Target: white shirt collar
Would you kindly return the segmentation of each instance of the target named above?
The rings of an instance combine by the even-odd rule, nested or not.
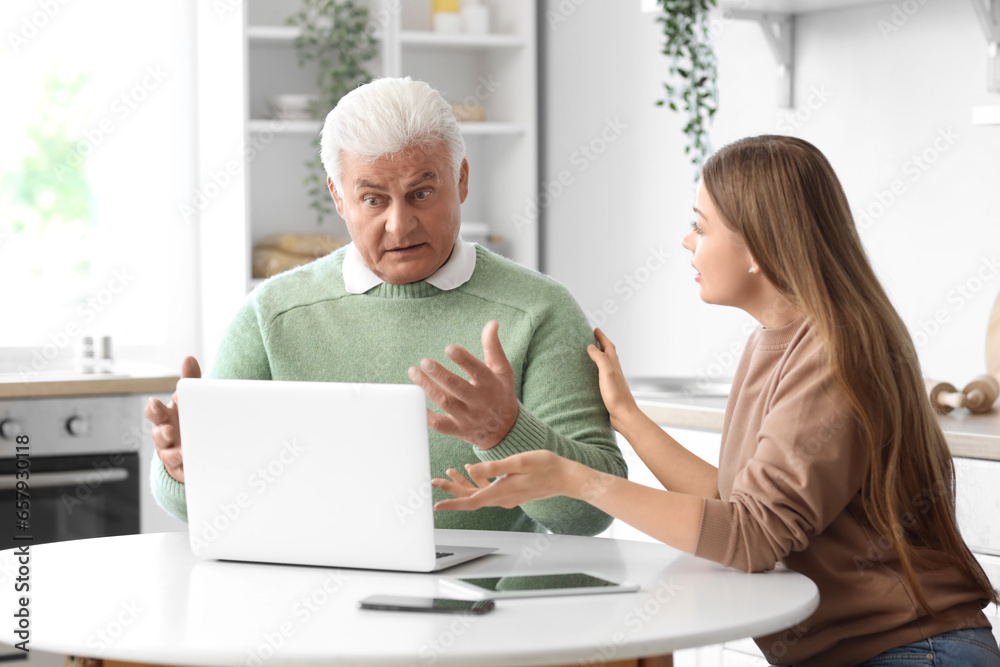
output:
[[[454,248],[448,260],[434,273],[424,281],[444,291],[459,287],[471,279],[476,265],[476,253],[475,244],[463,241],[459,235],[456,240]],[[347,247],[343,262],[343,273],[345,289],[351,294],[362,294],[385,281],[374,274],[364,261],[353,241]]]

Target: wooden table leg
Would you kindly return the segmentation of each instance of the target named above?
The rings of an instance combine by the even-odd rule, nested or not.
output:
[[[672,655],[665,655],[661,656],[655,656],[636,659],[618,661],[601,663],[602,667],[673,667]],[[573,667],[568,664],[566,667]]]
[[[144,663],[127,662],[112,660],[105,660],[75,656],[66,656],[63,667],[154,667]],[[672,655],[666,655],[603,663],[603,667],[673,667]]]
[[[114,660],[109,660],[89,658],[78,656],[66,656],[64,663],[64,667],[163,667],[165,666]]]

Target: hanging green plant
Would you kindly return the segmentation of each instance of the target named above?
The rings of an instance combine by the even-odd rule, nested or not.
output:
[[[288,18],[286,23],[302,29],[295,42],[300,67],[307,62],[316,62],[318,96],[310,107],[313,119],[321,119],[346,94],[358,86],[372,80],[372,76],[364,66],[378,54],[377,42],[369,30],[369,9],[350,0],[301,0],[300,10]],[[304,181],[317,224],[321,225],[327,217],[335,215],[335,208],[328,190],[325,173],[319,154],[319,135],[314,142],[313,157],[307,161],[307,176]]]
[[[657,105],[668,105],[673,111],[684,112],[687,121],[682,130],[687,140],[685,152],[697,169],[712,151],[708,130],[717,108],[717,69],[710,28],[709,10],[716,5],[716,0],[656,0],[663,13],[657,19],[662,25],[665,41],[662,53],[670,58],[670,83],[664,83],[666,94],[664,100],[657,101]]]

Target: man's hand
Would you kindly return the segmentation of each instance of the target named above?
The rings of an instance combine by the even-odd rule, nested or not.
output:
[[[180,436],[178,402],[176,392],[172,397],[169,405],[165,405],[156,398],[150,398],[145,410],[145,416],[153,425],[153,438],[157,454],[169,475],[179,482],[184,483],[183,463]],[[185,358],[182,364],[181,378],[201,378],[200,367],[196,359],[190,356]]]
[[[485,363],[460,346],[450,344],[445,351],[446,355],[469,375],[469,382],[449,371],[440,364],[430,359],[423,359],[419,367],[409,368],[409,378],[423,389],[428,398],[447,414],[442,415],[428,410],[428,425],[437,432],[458,437],[484,450],[492,448],[505,438],[517,420],[519,409],[514,384],[514,372],[502,348],[498,335],[499,322],[492,320],[483,327],[482,338]]]

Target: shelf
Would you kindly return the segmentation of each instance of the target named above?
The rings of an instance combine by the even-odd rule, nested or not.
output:
[[[252,42],[292,43],[301,33],[301,29],[293,26],[276,26],[257,25],[253,26],[248,26],[246,32],[248,39]]]
[[[755,12],[768,12],[788,14],[801,14],[814,12],[836,10],[866,5],[881,4],[876,0],[722,0],[719,5],[723,11],[730,10],[741,10]]]
[[[318,134],[322,127],[322,121],[316,120],[289,120],[273,118],[267,119],[252,119],[248,121],[247,126],[248,132],[252,134],[261,134],[265,132],[270,132],[286,134]]]
[[[990,106],[984,106],[974,107],[972,111],[972,123],[975,125],[1000,125],[1000,105],[994,105]]]
[[[525,40],[516,36],[500,34],[473,35],[465,34],[439,33],[428,31],[401,31],[400,36],[400,42],[404,48],[423,49],[462,49],[469,50],[503,48],[519,48],[525,46]]]
[[[524,134],[525,130],[523,126],[515,123],[495,122],[467,122],[458,124],[464,136],[506,135],[519,135]]]
[[[301,34],[301,28],[294,26],[264,25],[247,26],[246,34],[249,41],[258,44],[285,44],[292,45],[297,37]],[[372,33],[374,38],[377,40],[381,39],[382,33],[379,29]]]
[[[251,119],[247,124],[248,132],[252,134],[260,134],[267,132],[286,134],[307,134],[314,135],[318,134],[322,127],[322,121],[316,120]],[[502,122],[473,122],[469,123],[458,123],[464,136],[519,135],[524,134],[525,128],[519,124]]]

